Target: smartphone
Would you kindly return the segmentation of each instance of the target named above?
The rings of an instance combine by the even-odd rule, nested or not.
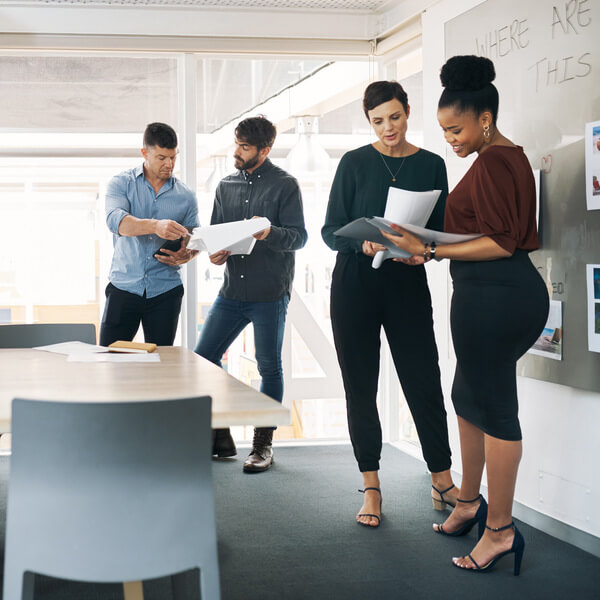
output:
[[[166,249],[171,251],[176,252],[180,250],[183,239],[184,238],[180,238],[175,240],[166,240],[159,248],[155,253],[163,255],[168,257],[168,255],[160,250]]]
[[[181,249],[181,246],[184,238],[182,237],[175,240],[166,240],[159,248],[154,254],[162,254],[160,255],[169,256],[160,250],[165,249],[175,252]],[[188,229],[190,236],[194,228],[188,227]]]

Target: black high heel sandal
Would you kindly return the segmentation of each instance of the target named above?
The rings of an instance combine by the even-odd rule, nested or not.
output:
[[[510,549],[497,555],[484,566],[480,566],[473,558],[471,554],[466,555],[476,568],[471,568],[458,565],[453,558],[453,563],[456,567],[477,572],[489,572],[501,558],[509,554],[515,553],[513,574],[518,577],[520,570],[525,544],[523,537],[512,521],[509,525],[497,528],[491,528],[486,524],[484,528],[494,532],[498,532],[513,528],[515,533],[512,545]]]
[[[432,496],[432,502],[434,510],[440,511],[444,511],[446,509],[446,505],[456,506],[444,498],[444,494],[448,492],[456,486],[453,483],[452,485],[444,490],[440,490],[433,485],[431,486],[433,490],[439,494],[440,498],[439,500]]]
[[[382,515],[378,515],[366,513],[361,513],[356,516],[360,517],[365,516],[376,518],[378,522],[376,525],[371,525],[358,521],[356,522],[360,525],[371,528],[376,528],[380,526],[381,520]],[[382,497],[381,490],[376,487],[365,487],[367,488],[357,490],[362,493],[364,493],[369,490],[374,490],[378,492],[380,496],[380,511],[381,513],[382,501]]]
[[[458,537],[463,536],[469,533],[475,524],[478,524],[478,540],[482,537],[484,531],[488,507],[486,502],[481,494],[473,500],[463,500],[457,497],[457,502],[464,503],[473,503],[480,499],[480,504],[474,517],[466,521],[460,529],[454,532],[446,532],[443,528],[443,524],[436,524],[438,528],[434,528],[434,532],[451,537]]]

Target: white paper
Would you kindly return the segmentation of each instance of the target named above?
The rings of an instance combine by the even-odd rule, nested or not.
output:
[[[587,287],[588,309],[588,350],[596,352],[600,352],[600,264],[586,264]]]
[[[160,362],[160,357],[157,352],[140,354],[111,353],[81,354],[72,354],[67,357],[67,362],[90,362],[94,363],[113,362],[117,363]]]
[[[600,121],[586,123],[585,130],[585,165],[587,210],[596,210],[600,209]]]
[[[393,187],[389,187],[384,218],[399,225],[406,224],[411,224],[424,227],[429,219],[433,211],[440,194],[442,190],[436,190],[421,192],[410,191]]]
[[[562,360],[562,347],[563,331],[562,308],[562,302],[553,300],[550,303],[549,315],[545,326],[539,337],[534,344],[528,351],[529,353],[556,360]]]
[[[110,353],[147,354],[146,350],[129,348],[113,348],[85,343],[78,341],[71,341],[60,343],[35,347],[33,349],[73,356],[87,356],[102,353]]]
[[[104,347],[96,345],[85,343],[78,341],[72,341],[36,347],[32,349],[62,354],[71,355],[91,355],[95,353],[108,351],[108,349]]]
[[[249,219],[195,228],[188,243],[187,248],[202,251],[206,250],[209,255],[225,250],[229,251],[233,254],[250,254],[256,241],[253,235],[267,229],[270,225],[270,221],[265,216],[254,219]]]
[[[429,243],[434,241],[438,244],[450,244],[463,242],[482,237],[483,234],[457,234],[442,232],[425,228],[410,224],[401,225],[401,227],[412,233],[424,242]],[[389,226],[394,222],[387,219],[380,217],[374,217],[368,220],[384,231],[398,235],[400,234]]]

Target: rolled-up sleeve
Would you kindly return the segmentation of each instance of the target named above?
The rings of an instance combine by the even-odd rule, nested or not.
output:
[[[110,231],[115,235],[119,235],[119,226],[122,220],[125,216],[130,215],[131,208],[129,200],[127,196],[127,177],[121,175],[117,175],[111,179],[107,187],[105,202],[106,223]]]
[[[493,154],[482,154],[474,174],[472,185],[472,194],[474,210],[479,232],[489,237],[505,250],[513,254],[518,244],[520,230],[516,183],[512,172],[508,165],[499,157]]]
[[[295,180],[289,183],[285,194],[282,198],[279,204],[278,217],[278,225],[271,225],[271,230],[268,237],[263,241],[271,250],[283,252],[288,252],[301,249],[306,243],[308,235],[305,226],[302,201],[300,188]]]

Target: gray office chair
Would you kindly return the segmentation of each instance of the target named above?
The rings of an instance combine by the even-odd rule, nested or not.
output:
[[[182,598],[190,570],[200,568],[200,577],[193,579],[197,594],[200,589],[202,600],[220,600],[220,591],[211,468],[211,397],[198,397],[174,400],[115,403],[62,402],[14,399],[12,409],[13,452],[10,470],[7,515],[3,598],[7,600],[33,600],[35,573],[66,579],[95,582],[117,582],[136,581],[172,575],[174,597]]]
[[[48,324],[0,324],[0,348],[31,348],[37,346],[46,345],[70,341],[80,341],[96,345],[96,330],[94,324],[67,323],[52,323]]]

